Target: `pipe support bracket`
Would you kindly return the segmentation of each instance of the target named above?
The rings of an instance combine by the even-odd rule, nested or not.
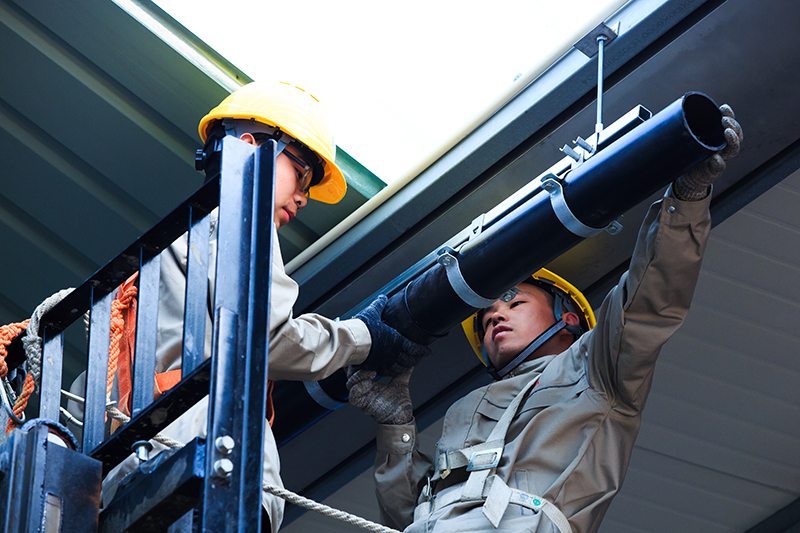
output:
[[[605,230],[605,228],[593,228],[582,223],[574,214],[567,205],[564,197],[563,188],[559,180],[552,176],[547,176],[542,182],[542,188],[550,195],[551,205],[559,221],[572,233],[580,237],[586,238],[594,236]]]
[[[497,299],[491,299],[485,298],[476,293],[468,284],[461,273],[457,257],[451,254],[449,248],[444,248],[440,252],[437,262],[442,265],[445,269],[448,280],[452,288],[461,299],[470,306],[478,309],[485,308],[492,304]]]

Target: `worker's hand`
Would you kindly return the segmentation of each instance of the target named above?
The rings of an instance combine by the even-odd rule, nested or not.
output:
[[[390,382],[386,384],[374,381],[377,372],[369,370],[359,370],[351,366],[346,369],[348,377],[346,385],[350,393],[349,402],[373,418],[379,423],[397,425],[409,423],[414,415],[408,385],[412,369],[408,369],[403,373],[392,378]]]
[[[422,357],[430,354],[430,349],[408,339],[393,328],[382,321],[381,316],[388,300],[386,296],[380,295],[369,306],[354,317],[364,322],[368,328],[371,338],[371,347],[368,357],[359,367],[360,369],[373,370],[382,376],[392,376],[401,374],[418,364]]]
[[[707,196],[709,186],[726,169],[726,161],[732,158],[738,154],[743,137],[742,129],[739,123],[735,120],[733,110],[725,104],[719,107],[723,115],[722,123],[727,144],[725,148],[708,159],[692,168],[676,180],[673,186],[673,193],[678,199],[692,201],[701,200]]]

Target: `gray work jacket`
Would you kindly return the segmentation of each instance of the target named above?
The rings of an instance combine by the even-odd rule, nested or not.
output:
[[[525,384],[538,378],[540,382],[528,393],[508,431],[505,446],[496,474],[511,487],[546,498],[563,512],[575,532],[588,533],[597,531],[612,499],[621,488],[652,381],[654,364],[662,346],[683,322],[690,305],[710,227],[709,201],[683,202],[668,195],[650,208],[639,234],[629,270],[609,293],[597,315],[597,326],[562,353],[525,362],[503,380],[471,392],[447,410],[438,451],[455,450],[485,442],[502,413]],[[386,525],[412,532],[431,531],[529,531],[539,533],[557,531],[545,514],[509,504],[498,529],[494,529],[482,512],[482,502],[457,501],[413,522],[413,510],[432,467],[432,460],[418,450],[413,422],[402,426],[379,425],[375,477],[381,514]],[[468,474],[461,468],[436,483],[432,492],[439,494],[462,489]]]
[[[269,349],[268,377],[272,380],[316,381],[324,378],[341,368],[363,362],[369,353],[371,342],[369,331],[361,320],[355,319],[337,321],[315,314],[293,315],[292,308],[298,296],[298,285],[285,272],[276,232],[273,227],[272,276],[270,288]],[[188,236],[184,235],[161,254],[161,265],[156,366],[156,373],[181,368],[183,318],[185,293]],[[185,444],[197,436],[206,437],[208,398],[206,397],[160,433]],[[263,480],[273,485],[283,486],[279,475],[280,463],[274,436],[267,424],[264,439]],[[114,496],[119,482],[138,464],[132,455],[110,472],[103,483],[103,500],[107,502]],[[262,504],[269,514],[273,533],[277,532],[283,518],[284,500],[262,491]],[[212,215],[211,236],[209,246],[209,301],[213,302],[217,238],[216,217]],[[210,309],[206,325],[205,357],[210,357],[212,327]],[[155,453],[166,448],[159,443],[152,441]]]

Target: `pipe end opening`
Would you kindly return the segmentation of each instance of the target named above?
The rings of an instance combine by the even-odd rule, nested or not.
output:
[[[726,143],[721,121],[722,115],[716,103],[704,93],[687,93],[683,100],[683,109],[688,129],[698,142],[711,150],[718,151],[725,147]]]

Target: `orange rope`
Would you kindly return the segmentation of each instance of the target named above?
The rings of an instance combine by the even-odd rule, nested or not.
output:
[[[107,379],[107,397],[109,397],[112,389],[114,376],[117,370],[121,349],[120,345],[125,331],[125,325],[124,312],[131,306],[135,307],[138,290],[134,283],[138,273],[126,281],[120,288],[115,298],[112,302],[111,320],[110,327],[109,363]],[[135,327],[134,323],[128,327]]]
[[[27,373],[22,393],[18,397],[12,410],[17,418],[21,418],[22,414],[26,407],[29,398],[34,389],[34,382],[30,373]],[[9,418],[6,429],[6,434],[17,427],[13,420]]]
[[[119,367],[120,402],[119,408],[124,412],[130,393],[130,365],[133,358],[135,341],[136,299],[138,292],[135,282],[138,276],[138,271],[120,287],[112,304],[110,328],[109,361],[107,379],[107,397],[109,397],[112,389],[114,377]],[[0,378],[5,378],[8,372],[6,360],[8,344],[27,327],[30,319],[20,323],[0,326]],[[35,387],[32,376],[28,373],[21,393],[18,397],[12,409],[15,415],[20,418]],[[156,374],[156,386],[162,385],[156,391],[157,396],[180,381],[181,370]],[[268,395],[267,416],[271,427],[274,417],[274,409],[272,405],[272,382],[268,381]],[[6,434],[17,426],[9,418]],[[126,358],[121,367],[119,365],[120,356]],[[163,378],[164,383],[159,383],[159,378]]]
[[[7,354],[7,347],[16,336],[26,328],[30,320],[25,320],[24,322],[0,326],[0,378],[6,378],[8,371],[6,360]],[[29,398],[34,388],[33,378],[28,374],[26,378],[22,393],[17,399],[13,408],[14,413],[19,419],[26,407]],[[10,417],[6,429],[6,434],[17,426]],[[4,386],[1,382],[0,386]]]

